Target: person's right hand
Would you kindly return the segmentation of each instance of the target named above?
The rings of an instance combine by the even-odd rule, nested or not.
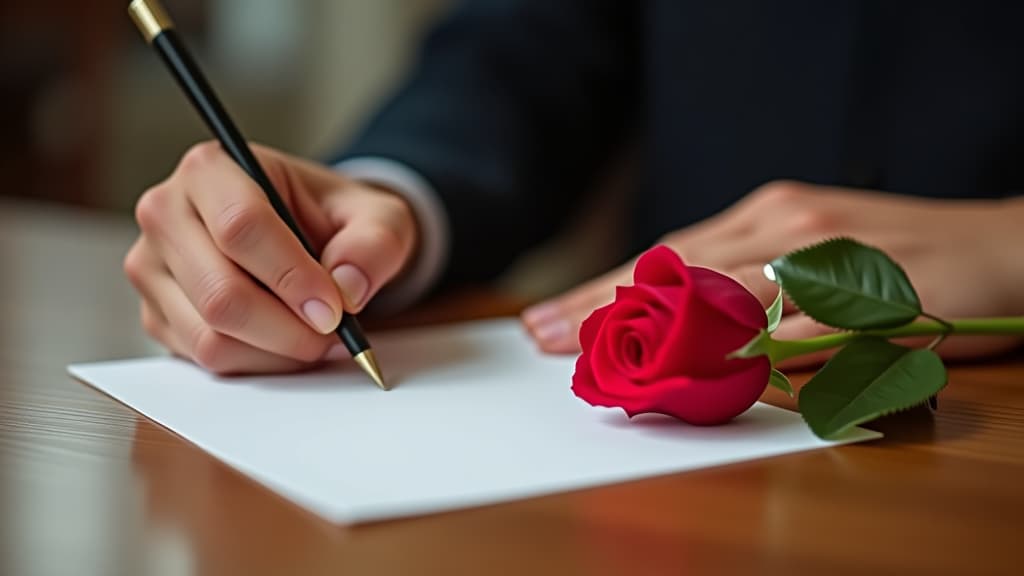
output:
[[[326,359],[348,355],[333,332],[344,312],[358,313],[375,293],[404,269],[418,245],[416,218],[406,201],[394,193],[352,180],[332,170],[266,148],[254,147],[254,153],[314,248],[321,254],[319,263],[308,254],[273,209],[259,186],[214,141],[193,146],[167,180],[146,191],[137,204],[136,217],[142,233],[124,259],[125,273],[142,297],[141,318],[146,331],[170,350],[218,374],[294,371]]]

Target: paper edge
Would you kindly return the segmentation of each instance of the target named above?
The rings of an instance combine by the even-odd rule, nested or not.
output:
[[[143,417],[153,424],[224,464],[250,481],[266,488],[287,502],[335,525],[352,526],[368,523],[467,510],[489,506],[507,504],[529,499],[570,493],[614,485],[756,461],[787,455],[881,439],[885,436],[880,432],[860,427],[851,428],[842,438],[834,440],[817,439],[819,443],[794,450],[779,449],[753,457],[727,457],[707,465],[683,468],[671,466],[656,470],[639,477],[629,473],[610,474],[582,482],[575,480],[552,484],[544,488],[509,490],[484,497],[469,497],[454,503],[447,499],[433,500],[411,505],[403,504],[400,511],[386,505],[345,506],[331,505],[326,506],[280,484],[275,478],[254,470],[216,449],[204,446],[165,425],[146,412],[128,404],[119,397],[90,383],[87,373],[90,368],[104,368],[116,364],[173,361],[194,365],[182,359],[165,356],[154,356],[128,359],[69,364],[66,369],[68,373],[78,381]],[[796,414],[793,410],[758,401],[755,405],[762,404]]]

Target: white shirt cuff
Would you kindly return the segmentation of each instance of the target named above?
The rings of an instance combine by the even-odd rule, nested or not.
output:
[[[447,215],[443,205],[432,185],[417,172],[404,164],[384,157],[367,156],[351,158],[336,164],[333,168],[351,178],[387,188],[401,195],[410,204],[419,227],[419,244],[416,259],[405,273],[384,288],[373,300],[373,307],[378,310],[394,312],[410,306],[425,295],[436,283],[444,268],[448,255],[450,236]]]

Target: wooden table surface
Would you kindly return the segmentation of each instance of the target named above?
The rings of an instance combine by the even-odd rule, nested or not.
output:
[[[121,274],[120,261],[135,232],[127,218],[0,200],[0,575],[336,574],[923,574],[1024,574],[1018,555],[1024,546],[1024,362],[1019,357],[953,368],[937,415],[918,410],[874,424],[887,438],[877,442],[793,455],[499,505],[353,528],[336,527],[312,516],[131,411],[65,375],[68,362],[136,356],[158,352],[138,327],[136,299]],[[508,300],[468,296],[433,307],[415,317],[420,322],[510,312]],[[785,406],[789,400],[769,391],[765,400]]]

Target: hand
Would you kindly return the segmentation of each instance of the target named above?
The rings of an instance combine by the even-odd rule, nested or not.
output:
[[[786,252],[832,237],[848,236],[885,251],[903,266],[919,294],[925,311],[947,318],[1024,314],[1024,299],[1017,290],[1024,277],[1024,268],[1014,247],[1024,243],[1024,199],[1017,198],[1000,201],[945,201],[782,181],[766,184],[729,209],[703,222],[666,235],[661,241],[678,252],[688,264],[708,267],[728,274],[748,288],[767,306],[775,298],[778,288],[763,276],[763,265]],[[525,310],[522,319],[540,347],[549,353],[578,353],[577,328],[591,311],[612,301],[615,286],[632,284],[632,261],[565,294]],[[1000,351],[1014,344],[1004,338],[949,339],[939,350],[947,357],[964,357]],[[788,302],[776,338],[799,339],[827,333],[829,329],[798,313]]]
[[[168,179],[148,190],[137,204],[136,217],[142,233],[125,258],[124,271],[142,297],[141,318],[147,332],[173,352],[219,374],[290,371],[304,368],[326,357],[342,357],[347,353],[333,333],[344,311],[357,313],[382,286],[402,271],[417,246],[417,227],[410,207],[396,194],[348,179],[331,170],[266,148],[254,147],[254,152],[305,234],[321,255],[319,262],[309,256],[272,207],[262,191],[214,141],[192,147]]]

